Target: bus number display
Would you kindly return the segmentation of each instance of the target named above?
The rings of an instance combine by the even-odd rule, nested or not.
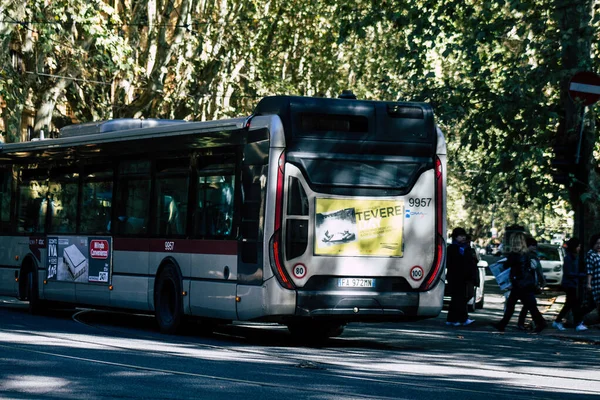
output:
[[[431,204],[432,198],[410,198],[408,201],[410,207],[429,207]]]
[[[173,241],[166,241],[165,244],[165,251],[174,251],[175,242]]]

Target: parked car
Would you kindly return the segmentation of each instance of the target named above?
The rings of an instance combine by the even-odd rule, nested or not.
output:
[[[477,309],[483,309],[484,305],[485,290],[485,283],[486,269],[488,265],[487,261],[481,259],[481,254],[477,251],[475,251],[478,261],[477,265],[478,267],[479,278],[480,284],[475,289],[475,293],[473,298],[468,301],[468,308],[469,312],[473,312]],[[451,299],[447,292],[446,292],[444,296],[444,304],[448,305]]]
[[[477,309],[483,309],[484,305],[484,293],[485,283],[486,269],[488,265],[488,262],[484,260],[481,260],[478,255],[479,262],[477,263],[479,275],[479,280],[480,284],[476,287],[475,294],[474,298],[470,299],[468,303],[469,311],[474,311]]]
[[[559,246],[548,244],[538,244],[537,251],[541,263],[543,274],[546,280],[548,286],[559,286],[561,283],[563,274],[564,250]]]

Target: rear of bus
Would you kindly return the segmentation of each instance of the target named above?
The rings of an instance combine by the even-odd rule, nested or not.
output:
[[[271,196],[267,203],[267,213],[272,210],[273,225],[265,224],[265,239],[268,243],[270,266],[281,287],[296,294],[292,321],[337,321],[341,324],[353,321],[397,321],[436,317],[443,305],[446,216],[446,145],[440,130],[435,126],[432,108],[424,103],[384,102],[277,96],[263,99],[256,108],[255,115],[279,115],[285,134],[285,145],[277,149],[277,141],[271,140],[271,164],[277,163],[277,180],[268,185]]]

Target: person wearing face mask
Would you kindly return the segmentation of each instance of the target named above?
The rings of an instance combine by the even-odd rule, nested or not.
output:
[[[475,321],[470,319],[468,315],[467,303],[479,277],[477,268],[470,245],[467,239],[468,236],[465,229],[457,227],[452,232],[452,242],[447,249],[447,261],[446,259],[448,289],[451,299],[448,311],[446,324],[452,326],[466,326],[471,324]]]

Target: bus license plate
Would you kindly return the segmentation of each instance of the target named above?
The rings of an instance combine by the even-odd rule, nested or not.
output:
[[[339,278],[338,281],[338,287],[374,287],[375,279],[359,278]]]

